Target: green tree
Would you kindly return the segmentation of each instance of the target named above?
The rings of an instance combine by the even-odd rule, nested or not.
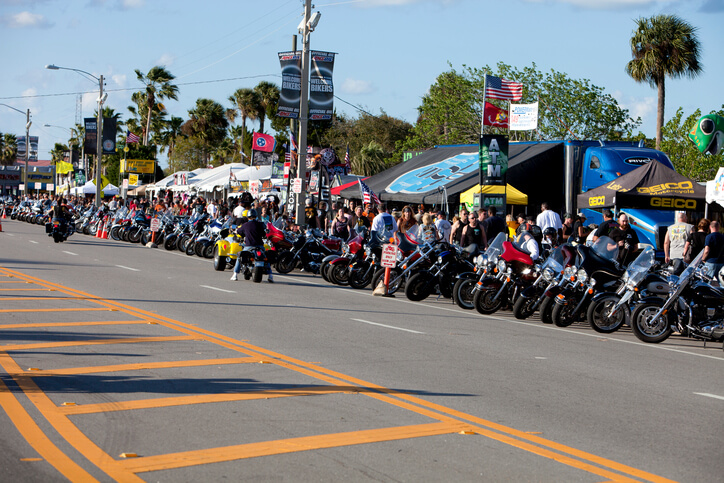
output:
[[[226,111],[226,116],[230,122],[234,122],[238,113],[241,120],[241,125],[243,129],[240,145],[244,147],[246,143],[244,141],[246,129],[246,121],[258,119],[259,111],[259,107],[261,103],[258,93],[252,89],[246,88],[239,88],[227,99],[233,103],[233,108]]]
[[[181,117],[172,116],[170,120],[163,120],[163,129],[158,134],[158,144],[161,148],[162,152],[165,148],[168,156],[171,156],[175,147],[177,137],[182,135],[181,129],[184,121]]]
[[[201,98],[196,101],[196,106],[192,109],[188,111],[190,118],[182,127],[182,132],[188,136],[197,138],[201,143],[204,148],[205,152],[204,156],[206,165],[210,164],[211,153],[215,150],[226,137],[226,131],[229,123],[225,115],[225,111],[222,105],[212,100]]]
[[[0,133],[0,164],[4,166],[11,166],[14,164],[17,157],[17,139],[15,135],[7,133],[5,134]]]
[[[267,81],[261,81],[253,90],[258,94],[258,117],[260,125],[259,132],[264,132],[264,125],[266,117],[271,117],[276,115],[276,110],[280,95],[279,87],[274,83]]]
[[[161,111],[165,111],[165,107],[158,101],[165,99],[177,100],[178,87],[170,81],[176,78],[162,66],[154,66],[145,76],[138,68],[135,71],[138,80],[145,85],[145,97],[146,117],[143,141],[144,146],[149,144],[152,120],[151,119],[154,112],[154,108],[159,107]]]
[[[698,181],[705,181],[713,179],[719,167],[724,165],[724,152],[715,156],[702,154],[690,140],[688,134],[702,115],[702,112],[698,109],[685,118],[683,108],[679,107],[675,114],[662,128],[662,137],[661,150],[668,155],[678,173]],[[711,112],[724,117],[724,105],[720,110]]]
[[[168,160],[170,172],[175,172],[181,170],[186,170],[190,171],[199,168],[207,167],[207,149],[203,142],[197,137],[193,136],[185,137],[182,136],[177,138],[175,148],[170,156]]]
[[[630,41],[633,59],[626,64],[626,71],[636,82],[645,82],[658,89],[656,149],[660,148],[662,140],[662,131],[664,123],[665,93],[665,77],[677,78],[681,77],[694,78],[703,70],[700,61],[700,46],[696,33],[697,29],[675,15],[656,15],[650,18],[641,18],[636,21],[637,26]]]
[[[64,161],[66,155],[69,151],[68,146],[62,143],[55,143],[53,147],[50,152],[52,162],[55,166],[59,162]]]

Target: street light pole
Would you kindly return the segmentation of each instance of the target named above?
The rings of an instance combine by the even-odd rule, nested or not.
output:
[[[96,207],[101,207],[101,185],[100,187],[101,176],[102,138],[102,126],[103,120],[102,107],[105,100],[104,98],[103,89],[104,79],[102,74],[98,77],[83,70],[72,68],[62,67],[52,64],[44,66],[47,68],[45,69],[56,70],[69,70],[89,76],[98,81],[99,85],[98,112],[96,131],[97,138],[96,167],[96,174],[95,178],[96,190],[95,203]]]
[[[302,57],[301,88],[299,122],[299,137],[297,177],[302,179],[302,190],[297,199],[297,203],[295,215],[297,225],[302,227],[305,223],[305,216],[304,205],[306,198],[306,169],[307,147],[308,113],[309,68],[309,46],[310,28],[309,21],[311,13],[311,0],[305,0],[304,23],[302,35]]]
[[[32,123],[30,120],[30,108],[27,109],[26,113],[6,104],[0,104],[22,114],[26,114],[26,125],[25,148],[25,162],[23,180],[24,190],[24,194],[27,195],[28,189],[28,177],[29,161],[30,143],[29,130]]]

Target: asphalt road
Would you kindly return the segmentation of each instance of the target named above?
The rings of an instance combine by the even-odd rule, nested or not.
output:
[[[519,322],[506,312],[487,317],[460,309],[444,299],[413,303],[404,298],[374,298],[369,290],[358,291],[326,284],[321,278],[298,272],[275,276],[276,284],[229,281],[230,273],[215,272],[210,261],[163,250],[75,235],[66,243],[54,244],[41,227],[4,219],[0,236],[0,429],[0,460],[6,481],[235,481],[584,481],[721,481],[724,468],[722,441],[724,406],[724,353],[721,346],[673,337],[658,346],[640,343],[628,329],[604,337],[581,325],[562,329],[541,324],[536,317]]]

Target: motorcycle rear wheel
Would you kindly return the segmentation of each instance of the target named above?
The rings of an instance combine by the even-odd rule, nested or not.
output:
[[[112,227],[109,233],[110,238],[114,239],[112,240],[120,241],[120,227],[121,226],[117,225]]]
[[[660,343],[667,339],[672,334],[672,317],[673,311],[670,310],[667,314],[655,318],[655,315],[664,304],[663,300],[652,300],[638,304],[631,315],[631,327],[634,334],[639,340],[648,343]]]
[[[476,286],[476,281],[471,279],[459,279],[455,284],[453,290],[453,301],[461,308],[467,310],[472,310],[474,307],[474,289]]]
[[[559,327],[567,327],[571,325],[576,321],[577,317],[575,317],[574,311],[579,301],[573,297],[568,300],[567,305],[558,304],[554,302],[554,306],[551,315],[554,324]]]
[[[405,286],[405,294],[410,301],[421,301],[430,296],[433,288],[429,275],[420,273],[418,273],[409,278]]]
[[[293,253],[290,252],[286,252],[279,257],[275,265],[276,271],[281,274],[287,274],[294,270],[296,266],[296,260]]]
[[[207,259],[211,259],[214,258],[215,243],[207,242],[204,249],[203,253],[203,257]]]
[[[214,245],[213,250],[213,260],[214,258],[213,266],[216,271],[225,271],[227,264],[227,260],[228,260],[226,256],[221,256],[219,253],[218,246]]]
[[[131,243],[139,243],[141,239],[142,233],[142,228],[139,226],[130,229],[128,239]]]
[[[587,320],[592,328],[599,333],[612,333],[616,331],[623,325],[626,320],[625,313],[629,310],[627,306],[621,306],[613,318],[608,314],[611,309],[620,299],[618,295],[610,295],[592,302],[589,306],[587,312]]]
[[[208,242],[197,242],[195,245],[194,250],[195,254],[199,257],[203,257],[204,251]]]
[[[329,272],[330,271],[332,266],[331,266],[330,262],[326,261],[328,262],[323,262],[321,266],[319,271],[322,277],[326,282],[331,283],[336,283],[332,281],[330,277]]]
[[[253,282],[256,283],[261,283],[264,272],[264,268],[263,267],[255,266],[253,270]]]
[[[475,307],[478,312],[485,315],[489,315],[494,313],[502,307],[504,295],[502,295],[496,300],[493,299],[497,293],[497,290],[481,290],[476,292],[473,301]]]
[[[390,268],[390,275],[389,279],[390,285],[387,292],[389,294],[393,294],[404,284],[404,280],[401,277],[397,282],[393,283],[394,280],[400,275],[401,271],[396,268]],[[380,282],[384,280],[385,268],[379,270],[373,275],[372,282],[372,290],[376,289]]]
[[[535,311],[534,306],[538,298],[529,297],[525,297],[521,295],[517,299],[513,307],[513,315],[518,319],[522,320],[526,319],[532,315]]]

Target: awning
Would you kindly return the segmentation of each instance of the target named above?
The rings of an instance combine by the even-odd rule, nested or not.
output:
[[[339,196],[341,191],[356,185],[359,186],[359,183],[357,179],[356,180],[331,188],[330,193],[333,196]],[[358,177],[363,181],[367,179],[369,178],[367,177]]]
[[[487,194],[501,194],[506,193],[506,203],[514,205],[528,205],[528,196],[509,184],[507,184],[507,187],[490,185],[483,186],[482,193]],[[482,192],[479,184],[460,195],[460,202],[472,205],[474,201],[474,194]]]

